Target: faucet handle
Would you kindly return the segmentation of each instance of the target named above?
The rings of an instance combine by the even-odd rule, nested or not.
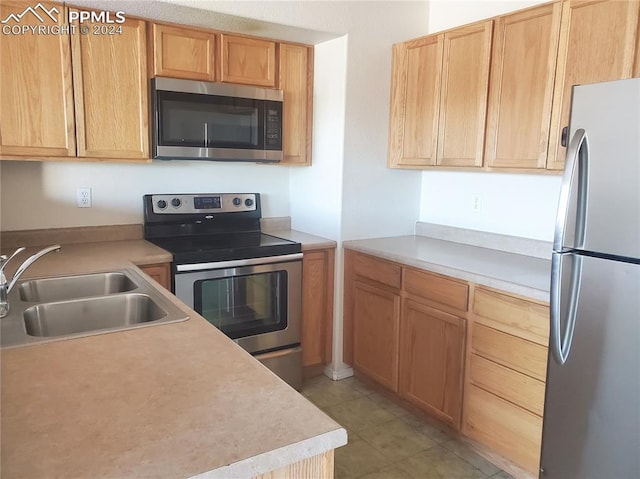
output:
[[[15,256],[22,252],[27,248],[24,247],[19,247],[11,256],[7,258],[7,256],[5,255],[0,256],[0,273],[3,273],[6,266]]]

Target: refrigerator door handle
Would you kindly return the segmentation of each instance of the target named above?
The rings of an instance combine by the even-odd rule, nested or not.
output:
[[[566,156],[567,162],[563,176],[558,207],[553,246],[553,251],[561,252],[565,247],[576,248],[581,248],[584,244],[586,228],[586,214],[588,187],[589,161],[588,141],[585,129],[577,129],[569,145]],[[567,231],[569,223],[575,221],[572,241],[567,246]],[[571,214],[573,210],[573,196],[574,188],[577,188],[576,195],[575,215]]]
[[[554,253],[552,257],[550,300],[550,349],[555,361],[561,366],[567,361],[571,348],[575,327],[582,277],[583,259],[582,255]],[[564,263],[567,259],[571,259],[571,266],[568,286],[563,289]],[[568,294],[566,301],[566,307],[562,307],[565,302],[562,294]],[[563,333],[562,324],[566,325]]]

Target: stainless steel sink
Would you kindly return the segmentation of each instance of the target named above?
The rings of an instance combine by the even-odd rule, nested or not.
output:
[[[28,280],[18,284],[9,295],[11,308],[8,315],[0,320],[0,344],[3,348],[63,340],[172,323],[187,320],[189,315],[146,280],[144,276],[131,268],[111,272]]]
[[[147,294],[130,293],[126,294],[60,302],[40,304],[26,309],[23,314],[26,331],[29,336],[52,337],[69,335],[91,331],[117,329],[141,323],[156,321],[167,316],[167,312],[160,307]]]
[[[107,272],[94,274],[32,280],[23,282],[18,288],[20,299],[27,302],[44,302],[59,301],[78,298],[112,294],[132,291],[139,286],[123,272]]]

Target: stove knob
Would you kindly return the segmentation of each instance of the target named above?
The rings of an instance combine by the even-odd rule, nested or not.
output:
[[[165,209],[167,206],[167,202],[164,200],[159,200],[157,203],[157,207],[160,209]]]
[[[236,206],[240,206],[242,202],[240,198],[236,197],[232,200],[233,205]]]
[[[250,198],[246,198],[248,199],[245,199],[245,203],[246,207],[250,207],[253,206],[254,202],[254,200]]]
[[[181,206],[181,200],[178,198],[173,198],[171,201],[172,207],[173,205],[176,209],[177,208]]]

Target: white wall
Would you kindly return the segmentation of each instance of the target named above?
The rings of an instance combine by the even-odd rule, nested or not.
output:
[[[559,176],[511,174],[481,172],[477,173],[425,171],[422,175],[421,205],[419,216],[420,221],[551,241],[553,237],[553,225],[561,181]],[[430,4],[429,21],[429,32],[435,32],[544,2],[539,0],[521,1],[482,1],[432,0]],[[480,194],[482,198],[481,212],[472,211],[471,194]]]

